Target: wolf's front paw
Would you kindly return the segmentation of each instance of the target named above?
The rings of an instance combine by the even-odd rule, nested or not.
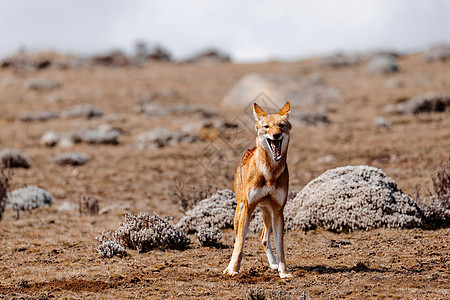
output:
[[[234,271],[229,267],[227,267],[223,272],[224,275],[232,277],[233,276],[237,275],[239,273],[235,271]]]
[[[281,273],[279,274],[281,279],[289,279],[293,278],[293,275],[289,273]]]
[[[270,263],[270,268],[273,270],[278,270],[278,263]]]

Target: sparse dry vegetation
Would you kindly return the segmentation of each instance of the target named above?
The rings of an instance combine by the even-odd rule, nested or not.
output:
[[[190,243],[190,239],[168,222],[171,220],[168,217],[162,218],[155,213],[151,214],[147,213],[140,213],[142,214],[134,215],[130,214],[125,216],[125,222],[120,224],[119,228],[116,231],[112,232],[103,233],[99,241],[101,241],[101,248],[105,240],[113,240],[118,244],[123,245],[131,249],[136,250],[141,253],[156,249],[173,249],[184,250]]]
[[[28,156],[29,169],[15,168],[8,191],[31,185],[46,188],[56,204],[27,211],[17,220],[15,210],[6,206],[0,225],[1,298],[71,298],[224,299],[245,298],[250,287],[258,287],[266,298],[316,299],[341,298],[400,298],[447,299],[449,291],[450,227],[444,222],[445,202],[442,175],[433,175],[437,190],[430,177],[439,162],[448,159],[450,118],[448,106],[441,110],[443,97],[419,109],[421,113],[395,113],[385,109],[413,103],[407,100],[428,95],[450,95],[446,53],[437,51],[427,59],[422,53],[403,55],[384,52],[395,57],[399,72],[372,74],[367,69],[369,60],[380,53],[345,54],[320,67],[320,58],[291,62],[272,62],[249,64],[218,63],[202,57],[195,65],[142,57],[138,59],[121,53],[109,53],[95,60],[51,53],[39,57],[21,53],[0,63],[0,149],[18,149]],[[416,184],[423,188],[415,210],[407,197],[385,196],[390,200],[371,203],[360,188],[350,189],[351,184],[370,187],[370,182],[342,177],[349,189],[342,194],[337,186],[329,198],[315,203],[329,203],[326,209],[295,207],[291,196],[285,211],[287,228],[295,215],[310,212],[318,228],[307,231],[290,228],[285,236],[287,266],[295,278],[283,282],[268,265],[258,234],[249,231],[241,273],[235,278],[221,276],[232,252],[234,234],[232,227],[235,209],[233,178],[242,153],[255,144],[253,118],[246,108],[255,96],[262,106],[272,107],[285,102],[285,96],[291,97],[293,126],[288,158],[290,189],[300,191],[310,182],[328,170],[344,166],[369,165],[387,174],[405,195],[414,195]],[[61,167],[48,159],[65,152],[84,153],[90,161],[81,167]],[[414,224],[419,227],[403,229],[378,227],[378,220],[405,219],[404,227]],[[352,214],[342,206],[346,197],[354,197],[359,189],[361,202],[353,201],[359,214]],[[139,148],[138,135],[151,131],[163,142],[143,142]],[[98,214],[94,201],[87,201],[80,216],[78,203],[87,195],[101,200]],[[34,79],[52,79],[57,85],[29,87]],[[383,178],[372,193],[383,190],[392,190],[393,185]],[[258,87],[252,91],[251,83],[271,83],[264,96]],[[159,216],[171,216],[173,221],[150,215],[137,217],[146,211],[156,211]],[[374,212],[379,206],[381,219],[362,216],[364,212]],[[186,186],[169,186],[177,177]],[[332,207],[335,215],[350,220],[333,222]],[[50,115],[44,112],[55,112],[59,117],[43,122]],[[200,243],[215,241],[219,244],[205,247]],[[150,229],[139,230],[137,225],[147,223]],[[340,233],[324,230],[321,226],[336,228]],[[251,227],[258,230],[257,213]],[[187,247],[183,235],[193,241]],[[163,139],[166,131],[173,139]],[[82,104],[90,107],[72,109]],[[123,217],[132,214],[130,222]],[[423,224],[413,221],[418,216]]]
[[[0,163],[0,222],[2,219],[3,213],[6,207],[7,201],[7,192],[9,187],[10,181],[10,174],[6,173],[5,169],[2,163]]]
[[[84,214],[97,215],[98,215],[100,208],[99,201],[95,196],[91,195],[84,195],[80,201],[79,206],[80,215]]]
[[[29,186],[22,188],[13,190],[8,193],[7,200],[7,206],[12,208],[15,212],[18,220],[20,211],[30,211],[40,207],[47,206],[51,205],[55,200],[50,193],[38,187],[34,186]]]
[[[422,198],[420,194],[420,186],[417,187],[416,199],[423,217],[423,227],[429,229],[445,228],[450,226],[450,155],[448,161],[443,163],[437,167],[436,171],[432,174],[431,178],[432,180],[434,193],[428,197]]]
[[[3,149],[0,153],[0,164],[7,168],[29,168],[30,166],[29,158],[20,151],[17,149],[13,149],[5,148],[7,149]]]
[[[68,165],[77,166],[84,165],[88,160],[88,159],[87,155],[80,153],[76,153],[66,152],[68,153],[63,153],[59,154],[52,158],[52,161],[59,165]]]

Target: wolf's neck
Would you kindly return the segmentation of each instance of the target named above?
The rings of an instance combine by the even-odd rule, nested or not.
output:
[[[276,181],[281,174],[282,174],[286,167],[286,161],[287,151],[283,153],[281,158],[278,162],[274,160],[271,153],[267,153],[258,142],[256,149],[257,161],[257,166],[259,170],[264,176],[268,181]]]

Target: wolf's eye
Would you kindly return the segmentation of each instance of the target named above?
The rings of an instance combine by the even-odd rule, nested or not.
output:
[[[262,126],[267,129],[270,127],[267,125]]]
[[[279,124],[280,129],[281,128],[285,128],[286,125],[284,123],[280,123],[282,124]]]

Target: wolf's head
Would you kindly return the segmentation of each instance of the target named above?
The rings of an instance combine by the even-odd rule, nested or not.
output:
[[[288,119],[290,111],[290,104],[288,101],[278,113],[269,115],[255,103],[253,106],[253,112],[256,123],[255,122],[255,127],[258,136],[257,141],[266,152],[272,157],[275,162],[278,162],[286,153],[288,147],[290,134],[291,125]]]

